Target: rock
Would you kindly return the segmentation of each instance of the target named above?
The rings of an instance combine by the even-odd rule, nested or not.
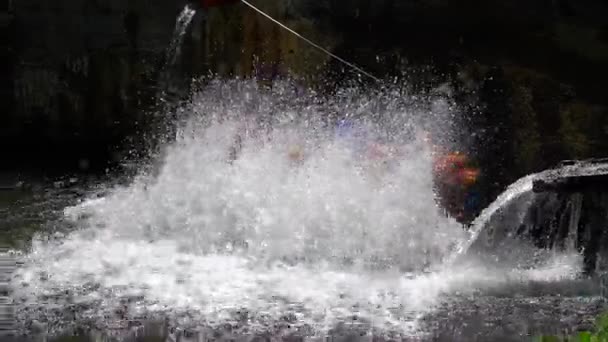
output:
[[[34,334],[46,334],[47,332],[47,324],[34,319],[34,320],[31,321],[31,332]]]

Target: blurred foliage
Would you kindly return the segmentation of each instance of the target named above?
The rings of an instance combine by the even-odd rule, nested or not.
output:
[[[514,128],[513,133],[513,143],[515,152],[515,164],[517,168],[525,172],[537,168],[541,146],[540,136],[536,113],[532,105],[532,93],[530,89],[524,86],[515,86],[512,103]]]
[[[590,27],[583,27],[562,23],[558,23],[555,28],[555,35],[554,40],[563,48],[573,51],[591,60],[604,61],[608,58],[608,44],[607,44],[601,40],[601,29]]]
[[[608,342],[608,314],[604,314],[598,318],[596,323],[596,327],[593,331],[589,331],[579,332],[569,337],[543,336],[536,339],[539,342]]]
[[[560,113],[561,125],[559,132],[561,136],[566,153],[570,156],[580,158],[588,156],[591,149],[591,142],[589,126],[591,117],[590,112],[586,106],[582,104],[573,104],[568,106]]]

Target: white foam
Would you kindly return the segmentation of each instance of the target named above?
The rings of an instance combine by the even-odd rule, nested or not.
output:
[[[188,113],[174,143],[168,148],[157,176],[139,178],[128,186],[115,188],[105,198],[92,200],[66,211],[66,216],[79,224],[81,229],[57,241],[36,240],[16,280],[30,285],[19,289],[18,295],[34,303],[42,295],[74,288],[83,301],[94,299],[101,302],[94,309],[103,312],[122,295],[142,295],[144,311],[192,312],[211,324],[229,320],[233,311],[244,309],[256,315],[277,319],[292,311],[300,324],[309,324],[321,330],[357,315],[377,328],[415,334],[417,319],[433,308],[443,296],[506,280],[506,276],[471,266],[443,265],[443,261],[466,237],[460,225],[439,213],[433,193],[430,151],[422,139],[393,136],[394,158],[385,159],[388,164],[360,157],[359,152],[321,123],[336,107],[346,111],[354,109],[387,116],[394,132],[415,121],[421,102],[415,109],[393,103],[379,114],[369,98],[354,96],[331,103],[279,97],[239,84],[220,84],[196,96],[193,104],[183,110]],[[270,125],[271,131],[251,127],[251,119],[270,114],[283,117]],[[226,160],[237,132],[241,132],[243,150],[233,162]],[[292,146],[301,149],[305,158],[297,163],[287,157]],[[370,126],[368,134],[377,134],[382,126]],[[97,290],[83,291],[89,284],[98,284]],[[432,273],[421,272],[429,265],[434,267]],[[293,111],[307,120],[294,120]],[[294,104],[282,110],[281,101]]]
[[[181,47],[183,40],[185,34],[189,25],[192,21],[196,13],[190,6],[186,5],[180,13],[177,18],[172,38],[169,49],[167,52],[167,61],[168,65],[173,65],[179,57],[181,53]]]

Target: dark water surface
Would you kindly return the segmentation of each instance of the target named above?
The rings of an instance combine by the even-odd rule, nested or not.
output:
[[[461,295],[456,294],[442,298],[441,304],[421,317],[419,321],[424,334],[417,338],[373,329],[370,323],[355,316],[320,336],[305,324],[298,324],[298,317],[288,314],[280,321],[267,321],[264,327],[249,325],[249,313],[242,311],[232,320],[223,325],[210,327],[196,322],[196,316],[187,312],[163,314],[161,310],[152,314],[131,315],[128,306],[146,303],[143,297],[122,297],[113,309],[104,315],[90,313],[97,302],[80,303],[74,302],[70,290],[50,294],[44,302],[34,303],[17,302],[17,324],[20,336],[12,341],[267,341],[326,341],[376,341],[393,340],[448,341],[526,341],[539,334],[561,334],[592,328],[596,317],[608,308],[606,301],[599,294],[599,288],[594,280],[571,280],[554,282],[531,282],[487,289]],[[36,232],[68,231],[75,228],[60,220],[63,208],[78,203],[83,196],[103,191],[104,187],[98,187],[99,179],[74,178],[27,184],[18,189],[0,191],[0,240],[16,249],[27,250],[29,241]],[[91,291],[96,291],[96,284],[91,284]]]

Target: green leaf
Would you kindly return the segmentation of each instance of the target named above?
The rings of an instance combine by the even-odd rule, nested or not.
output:
[[[579,332],[577,336],[577,341],[580,342],[591,342],[593,337],[591,333],[592,332]]]
[[[603,314],[605,315],[600,316],[597,321],[596,324],[596,329],[597,327],[598,332],[608,332],[608,314]]]

